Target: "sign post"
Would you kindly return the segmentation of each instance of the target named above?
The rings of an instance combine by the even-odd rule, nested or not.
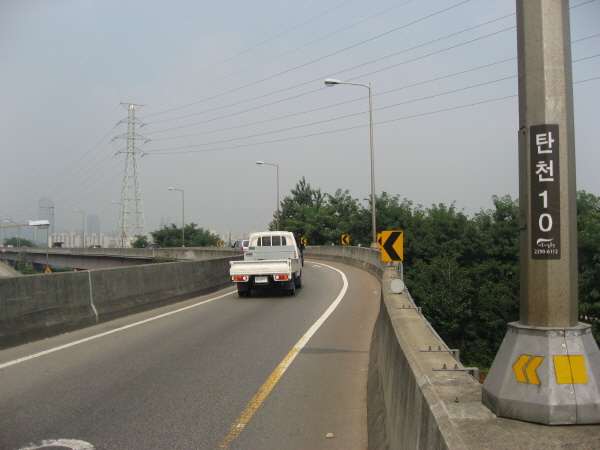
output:
[[[519,89],[520,270],[521,274],[520,299],[520,320],[509,324],[506,335],[483,386],[482,402],[498,416],[551,425],[600,423],[600,360],[598,347],[591,333],[591,326],[578,322],[577,242],[574,135],[569,16],[569,0],[517,0],[517,29]]]

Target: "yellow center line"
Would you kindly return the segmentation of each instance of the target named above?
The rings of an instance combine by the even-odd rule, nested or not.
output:
[[[313,335],[336,308],[347,291],[348,283],[345,274],[336,268],[323,264],[320,265],[330,268],[341,274],[343,281],[343,286],[336,299],[316,322],[311,327],[283,359],[250,401],[239,417],[234,421],[229,430],[228,434],[218,447],[219,449],[228,450],[235,439],[239,436],[254,414],[262,404],[272,390],[295,358]]]

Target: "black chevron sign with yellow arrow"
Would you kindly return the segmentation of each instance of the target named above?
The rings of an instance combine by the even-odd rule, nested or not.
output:
[[[403,261],[403,252],[404,236],[403,231],[398,230],[394,231],[382,231],[381,236],[381,262],[399,262]]]

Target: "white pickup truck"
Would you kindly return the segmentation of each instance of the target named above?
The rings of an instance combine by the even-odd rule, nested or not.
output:
[[[250,296],[252,290],[281,289],[284,294],[294,296],[296,288],[301,288],[301,280],[303,261],[302,254],[292,233],[284,231],[271,231],[254,233],[250,235],[248,248],[245,253],[243,261],[230,261],[230,273],[233,282],[237,284],[239,297]]]

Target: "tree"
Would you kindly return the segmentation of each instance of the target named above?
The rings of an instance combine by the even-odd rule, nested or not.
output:
[[[323,215],[327,213],[323,209],[327,203],[326,196],[322,194],[320,189],[315,190],[311,188],[303,176],[302,178],[291,191],[291,195],[285,197],[281,203],[280,220],[280,229],[293,232],[298,237],[305,236],[312,245],[322,245],[326,243],[327,239],[322,233],[327,225],[323,223]]]
[[[18,269],[21,274],[27,275],[31,274],[35,274],[35,272],[33,268],[33,264],[29,261],[29,256],[27,252],[20,252],[19,255]]]
[[[453,206],[447,207],[442,204],[426,209],[418,208],[413,211],[412,225],[413,243],[409,251],[412,261],[405,265],[406,282],[418,304],[422,306],[424,314],[447,344],[460,349],[462,359],[469,364],[485,367],[490,366],[506,332],[506,323],[519,319],[519,274],[518,257],[519,253],[518,202],[508,197],[493,197],[495,210],[481,211],[471,220]]]
[[[131,243],[132,248],[145,248],[147,247],[149,243],[146,235],[136,235],[135,237],[136,239]]]
[[[196,223],[185,224],[185,247],[196,247],[215,246],[220,239],[219,236],[213,234],[209,231],[202,228],[198,228]],[[172,223],[169,227],[165,226],[157,231],[150,232],[154,242],[158,244],[162,247],[182,247],[182,230]]]
[[[580,321],[592,324],[592,329],[595,339],[600,341],[600,221],[600,198],[584,191],[578,191],[577,197],[578,256],[579,276],[579,301]]]
[[[12,245],[15,247],[37,247],[32,242],[26,239],[16,237],[12,237],[4,240],[4,244],[5,246]]]
[[[485,367],[490,366],[506,333],[506,323],[519,320],[520,259],[519,202],[508,196],[492,196],[494,208],[480,211],[471,218],[457,209],[454,203],[449,206],[440,204],[425,208],[384,192],[376,200],[378,230],[404,230],[404,265],[405,281],[417,303],[422,306],[424,314],[448,345],[460,349],[462,358],[467,364]],[[327,245],[338,242],[341,234],[350,234],[352,245],[369,245],[371,240],[371,210],[349,195],[349,191],[338,189],[333,196],[312,188],[303,177],[282,203],[282,228],[306,237],[310,245]],[[580,321],[591,323],[595,339],[600,340],[600,198],[580,190],[577,195],[579,286]]]

